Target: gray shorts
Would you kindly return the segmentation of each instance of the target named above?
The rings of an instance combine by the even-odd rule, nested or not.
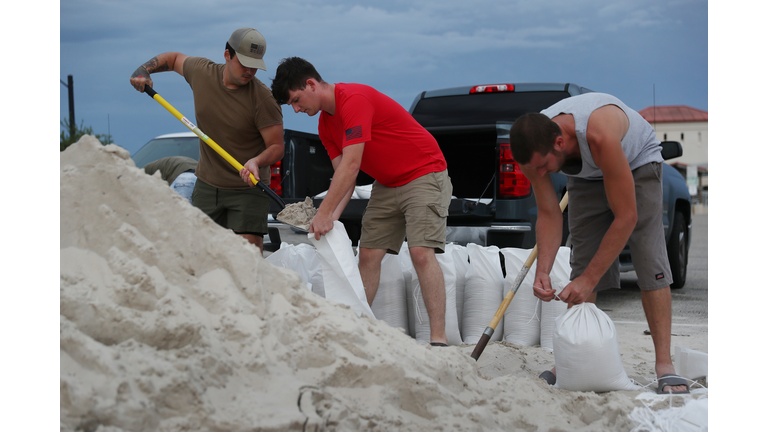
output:
[[[440,172],[430,173],[417,178],[406,184],[398,187],[386,187],[377,182],[373,184],[371,196],[362,219],[360,247],[375,249],[385,249],[392,254],[397,254],[406,238],[410,247],[416,246],[434,248],[437,253],[443,253],[445,249],[447,218],[452,192],[452,186],[447,170]]]
[[[634,178],[638,217],[637,224],[628,241],[633,265],[637,274],[638,284],[641,290],[654,290],[666,287],[673,282],[666,249],[663,221],[662,163],[650,163],[635,169],[632,173]],[[572,238],[571,281],[582,274],[597,251],[604,236],[614,218],[608,203],[602,180],[586,180],[569,176],[567,186],[569,197],[568,211],[569,227]],[[616,260],[596,286],[595,291],[621,287],[618,256]]]

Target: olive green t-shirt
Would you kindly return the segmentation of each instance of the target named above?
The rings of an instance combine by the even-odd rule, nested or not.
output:
[[[152,175],[156,172],[160,171],[162,179],[166,181],[169,185],[182,173],[190,171],[195,171],[198,163],[195,159],[183,156],[172,156],[159,159],[145,165],[143,169],[147,174]]]
[[[225,65],[215,63],[203,57],[190,57],[185,60],[183,68],[184,76],[193,91],[197,127],[241,164],[258,155],[267,148],[259,129],[283,123],[282,111],[268,87],[255,77],[246,85],[234,90],[225,87],[222,80]],[[246,189],[250,187],[241,179],[237,170],[204,142],[200,139],[200,158],[196,172],[198,178],[212,186],[224,189]],[[270,166],[260,167],[259,175],[266,186],[270,184]]]

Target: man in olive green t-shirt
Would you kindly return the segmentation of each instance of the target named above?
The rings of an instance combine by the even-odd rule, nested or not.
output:
[[[240,173],[200,139],[200,159],[196,172],[197,180],[191,202],[219,224],[232,230],[263,250],[263,235],[267,233],[267,221],[270,199],[264,192],[242,180],[252,174],[266,185],[270,183],[270,166],[283,158],[284,153],[282,112],[267,86],[255,77],[257,69],[267,70],[263,60],[267,42],[260,33],[252,28],[241,28],[232,33],[224,53],[225,64],[218,64],[203,57],[191,57],[178,52],[169,52],[158,55],[139,67],[130,78],[131,85],[143,93],[145,85],[153,85],[149,74],[173,70],[183,76],[193,90],[197,126],[244,166]]]

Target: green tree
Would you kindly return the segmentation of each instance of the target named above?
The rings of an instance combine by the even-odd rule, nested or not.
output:
[[[60,122],[63,129],[60,133],[60,151],[64,151],[67,147],[76,142],[84,135],[90,135],[94,136],[104,145],[112,143],[112,138],[111,134],[94,134],[91,126],[84,127],[82,120],[79,127],[76,127],[74,135],[70,135],[70,125],[69,120],[65,119]]]

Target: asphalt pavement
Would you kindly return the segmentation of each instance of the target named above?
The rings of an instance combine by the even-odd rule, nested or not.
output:
[[[671,290],[672,296],[672,307],[673,325],[708,325],[708,214],[692,214],[691,242],[686,283],[682,288]],[[598,296],[597,305],[615,321],[645,321],[645,317],[640,300],[640,291],[638,287],[636,273],[632,271],[621,274],[621,289],[611,289],[601,292]]]

